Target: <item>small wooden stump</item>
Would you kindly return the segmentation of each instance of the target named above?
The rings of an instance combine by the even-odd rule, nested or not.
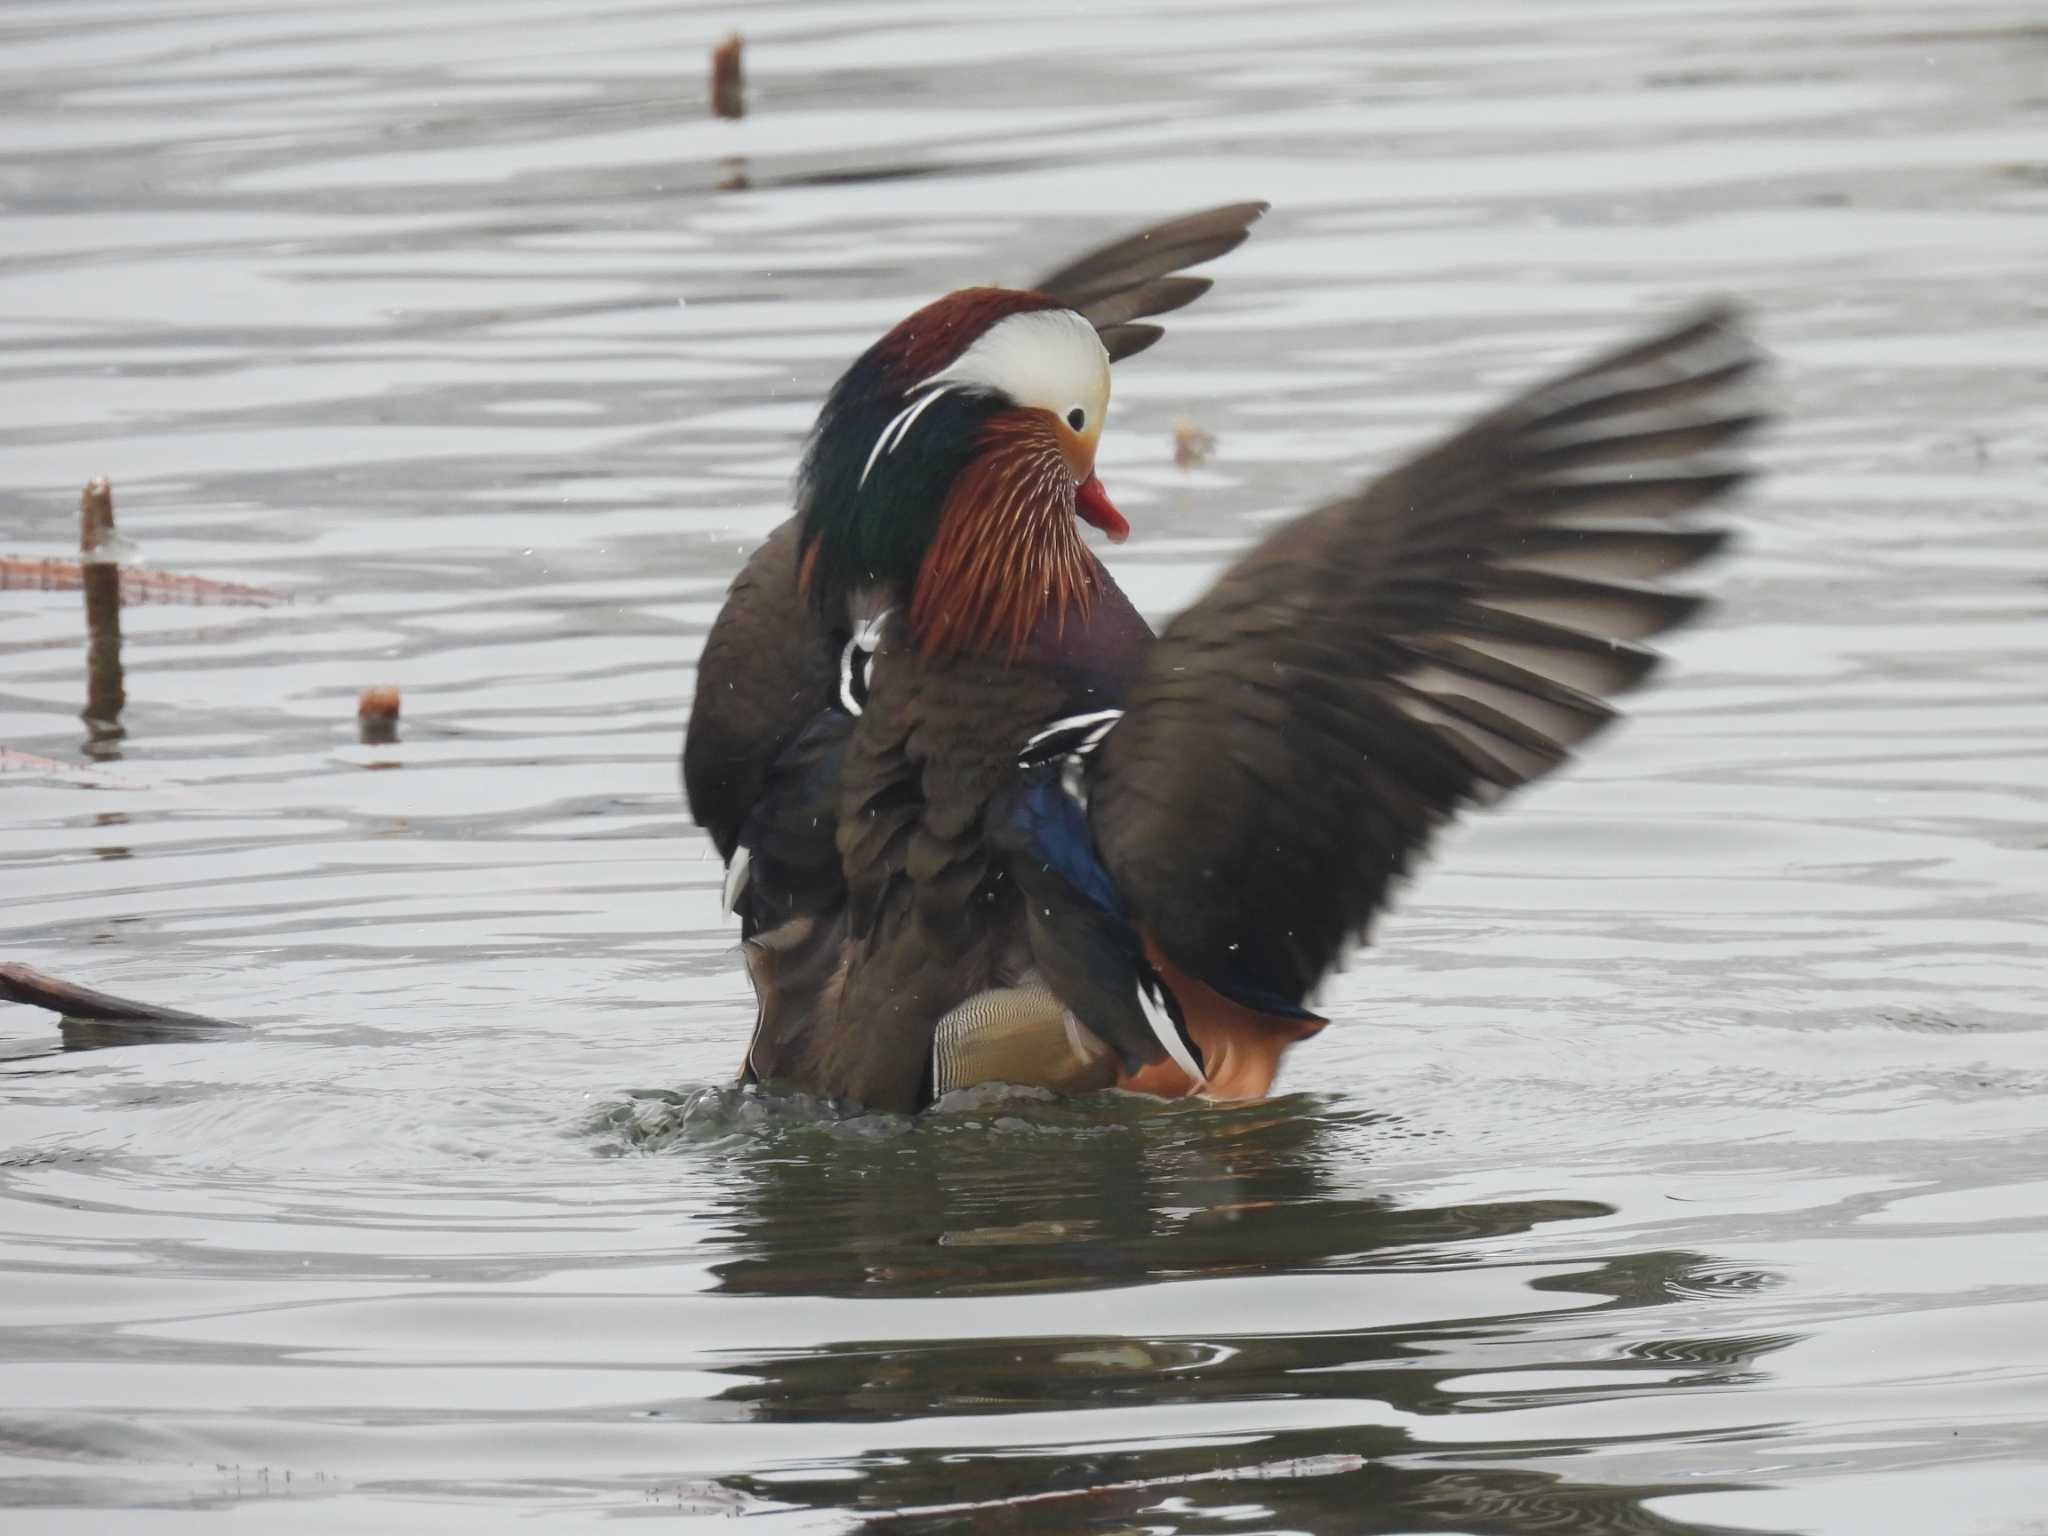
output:
[[[364,689],[360,696],[357,711],[359,738],[365,745],[387,745],[396,742],[400,712],[400,692],[396,686],[378,685]]]

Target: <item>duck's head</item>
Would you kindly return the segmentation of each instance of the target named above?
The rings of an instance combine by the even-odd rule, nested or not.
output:
[[[913,635],[926,652],[971,649],[1019,653],[1043,621],[1057,628],[1086,608],[1094,587],[1094,565],[1075,523],[1083,519],[1119,543],[1129,531],[1095,475],[1095,457],[1109,398],[1109,356],[1090,321],[1042,293],[977,287],[952,293],[909,316],[866,351],[833,386],[812,433],[798,480],[805,588],[830,611],[852,594],[877,590],[907,604]]]

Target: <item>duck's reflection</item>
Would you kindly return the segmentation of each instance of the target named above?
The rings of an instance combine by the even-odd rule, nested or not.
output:
[[[741,1181],[730,1210],[734,1257],[714,1269],[728,1293],[849,1296],[937,1296],[1136,1285],[1159,1279],[1362,1267],[1373,1254],[1397,1248],[1414,1264],[1451,1245],[1523,1232],[1536,1224],[1609,1215],[1608,1207],[1581,1201],[1524,1201],[1503,1205],[1405,1206],[1345,1188],[1366,1173],[1368,1145],[1401,1135],[1393,1121],[1333,1115],[1303,1096],[1238,1108],[1154,1105],[1143,1100],[1100,1096],[1068,1103],[998,1103],[987,1112],[830,1128],[811,1123],[777,1127],[733,1156]]]
[[[726,1292],[843,1297],[966,1298],[1248,1277],[1462,1273],[1500,1268],[1497,1312],[1424,1324],[1375,1322],[1369,1285],[1351,1312],[1320,1305],[1287,1331],[989,1336],[942,1340],[874,1338],[733,1358],[721,1404],[761,1421],[878,1425],[872,1451],[725,1481],[751,1499],[852,1511],[880,1530],[1262,1530],[1673,1533],[1705,1531],[1655,1513],[1650,1500],[1727,1486],[1702,1477],[1641,1486],[1577,1480],[1553,1469],[1573,1457],[1635,1449],[1657,1462],[1658,1437],[1528,1439],[1529,1410],[1569,1425],[1571,1405],[1730,1384],[1787,1337],[1661,1337],[1654,1311],[1723,1283],[1724,1269],[1692,1252],[1637,1253],[1530,1270],[1511,1240],[1541,1225],[1601,1219],[1612,1210],[1591,1201],[1531,1200],[1462,1205],[1405,1205],[1350,1188],[1369,1174],[1372,1148],[1404,1134],[1398,1123],[1337,1116],[1302,1098],[1245,1108],[1143,1107],[1113,1102],[993,1108],[916,1126],[777,1127],[733,1153],[731,1259],[715,1270]],[[1158,1410],[1200,1406],[1200,1430],[1162,1435]],[[1519,1426],[1495,1439],[1472,1431],[1473,1417],[1493,1413]],[[1425,1426],[1454,1414],[1461,1432],[1435,1437]],[[986,1439],[951,1431],[986,1418]],[[1001,1327],[1002,1302],[975,1316]],[[919,1438],[916,1424],[954,1421]]]

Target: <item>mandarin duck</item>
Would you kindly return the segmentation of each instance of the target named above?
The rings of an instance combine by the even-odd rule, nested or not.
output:
[[[1239,245],[1265,204],[1201,211],[1103,247],[1025,289],[965,288],[917,310],[856,359],[827,395],[796,475],[795,511],[745,563],[704,643],[681,765],[689,807],[720,853],[759,1012],[739,1075],[887,1111],[913,1111],[978,1081],[1235,1098],[1266,1095],[1286,1050],[1325,1026],[1309,1000],[1445,820],[1545,775],[1615,716],[1607,698],[1642,681],[1658,660],[1641,642],[1694,614],[1700,599],[1656,584],[1718,549],[1726,533],[1680,520],[1745,477],[1727,450],[1761,420],[1745,385],[1761,360],[1728,307],[1710,307],[1533,387],[1373,481],[1272,531],[1156,636],[1087,544],[1080,522],[1121,543],[1129,529],[1094,472],[1115,363],[1159,339],[1155,318],[1195,300],[1211,285],[1184,272]]]

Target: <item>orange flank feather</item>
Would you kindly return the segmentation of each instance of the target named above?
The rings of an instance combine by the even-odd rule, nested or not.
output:
[[[1181,1005],[1188,1032],[1198,1047],[1209,1082],[1201,1089],[1169,1057],[1144,1066],[1136,1074],[1120,1075],[1117,1087],[1164,1097],[1184,1097],[1200,1091],[1220,1101],[1266,1097],[1287,1049],[1322,1030],[1326,1020],[1263,1014],[1234,1001],[1179,969],[1164,957],[1149,931],[1139,930],[1147,957]]]
[[[990,419],[983,429],[980,452],[955,479],[941,511],[938,529],[918,572],[911,607],[911,627],[922,654],[1003,649],[1010,662],[1020,657],[1042,620],[1050,618],[1056,636],[1070,618],[1085,619],[1095,593],[1092,562],[1076,525],[1073,475],[1052,418],[1040,409],[1006,411]]]

